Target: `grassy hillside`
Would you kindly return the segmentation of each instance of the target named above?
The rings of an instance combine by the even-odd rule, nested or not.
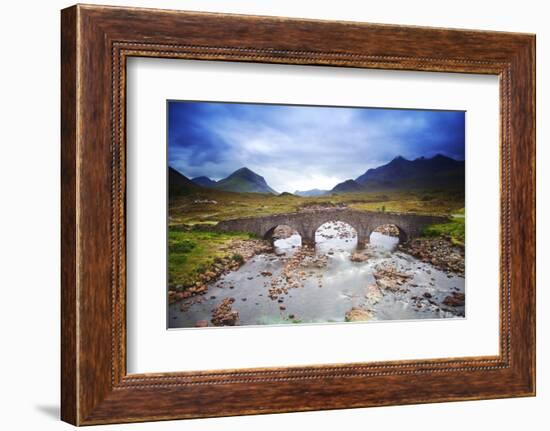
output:
[[[222,220],[241,217],[265,215],[297,211],[312,205],[335,205],[344,204],[351,208],[360,210],[405,212],[423,214],[451,214],[459,212],[464,206],[464,197],[462,192],[432,191],[395,191],[364,193],[354,193],[315,197],[302,197],[288,194],[276,196],[270,194],[248,193],[237,193],[203,189],[199,192],[171,199],[169,203],[170,224],[192,224],[203,223],[214,224]]]

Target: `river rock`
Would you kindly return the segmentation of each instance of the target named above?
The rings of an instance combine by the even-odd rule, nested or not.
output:
[[[234,326],[239,318],[239,314],[238,311],[232,309],[231,307],[235,300],[235,298],[225,298],[215,309],[214,307],[211,322],[216,326]]]
[[[377,268],[373,274],[377,285],[382,289],[393,291],[407,290],[401,287],[412,278],[411,274],[400,272],[392,265],[382,265]]]
[[[209,325],[207,320],[200,320],[195,323],[195,327],[208,327]]]
[[[377,284],[371,284],[367,286],[365,296],[369,304],[374,305],[379,302],[382,298],[383,294],[381,290],[378,286]]]
[[[206,285],[200,285],[199,287],[195,288],[195,293],[200,294],[205,294],[207,292],[208,288]]]
[[[350,259],[353,262],[365,262],[369,260],[370,256],[366,254],[363,252],[354,252]]]
[[[371,311],[360,308],[358,308],[354,307],[345,314],[345,320],[346,322],[350,322],[367,321],[372,319],[373,315]]]
[[[460,307],[465,305],[465,293],[454,292],[453,293],[445,298],[442,302],[445,305],[453,307]]]

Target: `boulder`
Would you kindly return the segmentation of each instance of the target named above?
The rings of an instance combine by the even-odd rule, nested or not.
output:
[[[359,308],[354,307],[345,314],[345,320],[346,322],[350,322],[367,321],[372,319],[373,315],[371,311]]]
[[[464,306],[465,304],[465,297],[464,293],[454,292],[452,293],[453,294],[448,296],[441,302],[445,305],[453,307],[457,307]]]

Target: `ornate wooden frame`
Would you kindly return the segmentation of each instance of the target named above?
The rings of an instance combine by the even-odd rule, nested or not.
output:
[[[78,5],[62,11],[61,43],[62,47],[62,370],[61,419],[76,425],[359,407],[535,395],[535,35],[458,30],[173,11]],[[127,375],[125,364],[125,67],[128,56],[136,56],[408,70],[493,74],[500,76],[501,136],[501,200],[500,355],[492,357],[468,357],[413,361],[342,364],[322,366]]]

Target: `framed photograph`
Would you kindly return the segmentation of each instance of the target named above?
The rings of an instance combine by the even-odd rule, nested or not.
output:
[[[465,318],[464,248],[465,244],[465,111],[286,105],[170,100],[168,104],[168,297],[169,301],[168,328],[325,323],[452,318]]]
[[[535,35],[81,5],[62,10],[62,420],[82,425],[528,396],[535,395]]]

